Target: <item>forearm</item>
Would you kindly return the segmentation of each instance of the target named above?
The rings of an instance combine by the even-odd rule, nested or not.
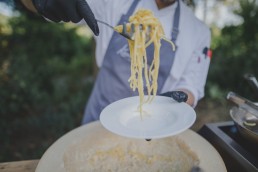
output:
[[[32,2],[32,0],[21,0],[22,4],[29,10],[35,13],[37,13],[37,11],[35,7]]]

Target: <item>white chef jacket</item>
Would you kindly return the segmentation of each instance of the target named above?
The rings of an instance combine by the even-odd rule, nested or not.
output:
[[[210,58],[203,53],[205,47],[209,48],[211,36],[210,35],[210,31],[208,27],[198,19],[195,16],[191,9],[184,4],[181,0],[179,0],[180,6],[179,35],[175,43],[178,47],[175,57],[174,62],[169,75],[162,89],[162,93],[179,89],[186,89],[192,93],[195,101],[193,106],[195,107],[197,103],[204,95],[204,89],[208,72],[210,62]],[[88,3],[97,19],[104,21],[112,26],[116,26],[121,16],[127,12],[133,1],[134,0],[87,0]],[[171,39],[172,24],[177,3],[176,3],[160,10],[157,7],[155,0],[141,0],[138,4],[136,10],[141,9],[147,9],[151,10],[161,23],[167,38]],[[96,43],[96,62],[98,67],[101,67],[106,50],[113,33],[112,29],[100,23],[99,24],[100,35],[95,37]]]

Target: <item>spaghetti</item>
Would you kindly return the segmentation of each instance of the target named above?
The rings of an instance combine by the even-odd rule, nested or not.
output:
[[[133,40],[128,40],[129,48],[130,52],[131,66],[131,75],[129,79],[130,85],[133,91],[138,90],[139,95],[140,99],[139,110],[142,115],[142,105],[145,103],[149,103],[153,100],[157,93],[158,85],[157,81],[158,79],[159,67],[160,61],[159,57],[160,53],[161,39],[168,41],[171,45],[175,52],[175,46],[173,42],[165,38],[164,31],[161,24],[157,18],[153,14],[150,10],[140,9],[134,15],[129,18],[129,23],[127,23],[126,28],[127,32],[131,32],[132,28],[132,24],[134,26],[133,35]],[[152,44],[154,45],[154,52],[153,61],[149,67],[147,61],[146,48]],[[123,27],[124,26],[120,25],[115,27],[115,30],[121,34]],[[144,96],[144,77],[145,79],[145,83],[147,90],[148,95],[146,99]]]

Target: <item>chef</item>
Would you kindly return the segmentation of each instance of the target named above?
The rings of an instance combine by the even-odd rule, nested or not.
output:
[[[86,107],[82,123],[84,124],[98,120],[101,112],[106,106],[115,101],[139,94],[131,89],[128,82],[130,75],[130,55],[127,40],[119,34],[101,23],[97,23],[96,19],[103,21],[113,26],[120,25],[128,21],[129,17],[135,13],[138,9],[147,9],[151,10],[161,23],[167,38],[174,42],[177,50],[173,51],[170,44],[165,41],[161,40],[160,59],[160,64],[158,80],[158,89],[157,94],[172,97],[178,101],[184,101],[193,107],[197,106],[197,102],[204,96],[204,89],[211,57],[209,51],[210,41],[211,37],[209,28],[199,20],[195,16],[191,9],[184,4],[181,0],[85,0],[31,0],[21,0],[27,8],[37,12],[46,18],[55,22],[63,21],[67,22],[71,21],[76,23],[84,19],[95,35],[96,45],[96,60],[97,64],[100,69],[92,92]],[[150,61],[153,56],[153,46],[147,48],[147,56]]]

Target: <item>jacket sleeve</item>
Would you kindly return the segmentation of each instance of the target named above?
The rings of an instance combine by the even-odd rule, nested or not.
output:
[[[208,72],[210,63],[211,57],[208,56],[207,51],[210,47],[211,36],[210,31],[206,26],[205,29],[202,29],[202,33],[196,38],[194,39],[196,40],[195,44],[194,49],[192,52],[190,59],[187,64],[184,71],[183,72],[176,87],[178,89],[186,89],[192,93],[194,97],[194,107],[196,106],[198,101],[202,98],[204,97],[204,90],[206,82]]]

